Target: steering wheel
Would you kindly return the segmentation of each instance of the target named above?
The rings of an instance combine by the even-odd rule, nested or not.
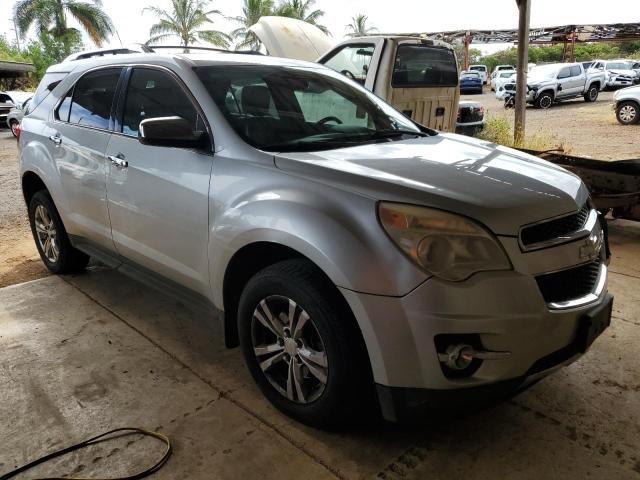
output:
[[[334,116],[327,116],[321,119],[316,122],[316,125],[323,125],[328,122],[331,121],[333,121],[337,123],[338,124],[343,124],[343,122],[338,118]]]
[[[340,72],[340,73],[354,81],[356,80],[355,75],[350,71],[346,69],[345,69]]]

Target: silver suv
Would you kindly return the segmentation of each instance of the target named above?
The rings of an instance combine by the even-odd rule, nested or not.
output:
[[[607,294],[606,239],[586,188],[577,176],[535,157],[475,139],[433,131],[416,124],[354,82],[321,65],[252,55],[135,53],[67,62],[50,68],[34,97],[19,138],[22,184],[33,233],[42,260],[52,272],[63,274],[84,269],[90,256],[150,284],[179,293],[193,303],[205,305],[222,320],[226,345],[241,345],[248,368],[267,398],[278,408],[301,421],[322,427],[346,421],[375,404],[386,419],[397,420],[418,410],[479,401],[517,391],[582,354],[609,323],[613,297]]]

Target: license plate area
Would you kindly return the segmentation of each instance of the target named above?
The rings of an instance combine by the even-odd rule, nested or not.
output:
[[[575,344],[577,348],[581,353],[585,353],[593,343],[597,337],[599,337],[610,324],[613,304],[613,296],[607,295],[605,301],[600,305],[594,309],[584,314],[580,320]]]

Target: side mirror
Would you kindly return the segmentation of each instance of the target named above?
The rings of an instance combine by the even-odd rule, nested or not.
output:
[[[140,143],[147,145],[171,147],[184,148],[205,148],[210,145],[209,137],[206,132],[198,131],[194,131],[192,123],[182,117],[174,116],[169,117],[161,117],[146,119],[140,122],[138,137]]]

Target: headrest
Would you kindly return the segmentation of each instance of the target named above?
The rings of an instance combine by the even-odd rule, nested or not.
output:
[[[260,85],[253,85],[249,86],[245,86],[242,90],[241,101],[242,99],[242,106],[244,113],[247,113],[255,115],[266,115],[269,111],[271,97],[268,87]]]

